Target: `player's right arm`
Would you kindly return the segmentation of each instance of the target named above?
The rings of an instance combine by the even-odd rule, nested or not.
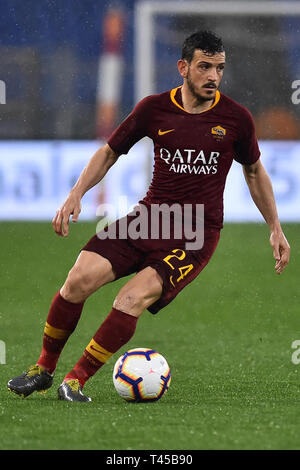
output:
[[[147,134],[147,123],[148,119],[151,114],[151,97],[146,97],[140,101],[129,115],[119,126],[110,137],[107,144],[102,147],[96,152],[82,172],[79,178],[63,205],[57,212],[52,222],[53,227],[56,233],[61,236],[67,236],[69,227],[69,219],[72,214],[72,221],[77,222],[81,208],[81,199],[85,193],[103,179],[108,170],[116,161],[119,155],[126,154],[133,145]]]
[[[76,222],[81,211],[81,200],[85,193],[101,181],[110,168],[116,161],[118,156],[107,143],[96,152],[82,172],[76,183],[70,192],[67,198],[56,214],[52,221],[52,225],[55,232],[60,236],[67,236],[69,229],[69,219],[72,214],[72,221]]]

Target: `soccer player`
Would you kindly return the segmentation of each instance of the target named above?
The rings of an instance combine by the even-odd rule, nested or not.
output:
[[[226,177],[234,159],[241,164],[252,197],[270,229],[270,242],[275,260],[275,270],[280,275],[288,262],[290,248],[280,225],[270,179],[262,165],[252,117],[248,110],[219,91],[225,65],[225,53],[221,38],[208,31],[200,31],[189,36],[184,42],[178,68],[183,84],[172,90],[142,99],[101,148],[92,157],[52,222],[55,232],[60,236],[68,236],[70,215],[74,222],[78,220],[83,195],[102,179],[121,154],[126,154],[135,143],[146,135],[153,140],[155,153],[153,178],[148,191],[138,207],[148,210],[146,218],[151,225],[151,208],[158,204],[168,208],[175,203],[183,208],[187,205],[191,208],[190,224],[194,226],[197,221],[197,205],[204,204],[204,246],[187,249],[187,236],[176,237],[172,229],[167,240],[158,227],[159,236],[139,238],[130,236],[129,229],[126,237],[119,236],[123,222],[135,222],[139,212],[129,214],[113,224],[115,236],[108,236],[110,227],[95,235],[82,249],[64,284],[53,298],[44,329],[42,350],[37,362],[21,375],[10,380],[7,387],[19,395],[27,396],[35,391],[45,391],[51,386],[58,359],[65,344],[76,327],[86,299],[105,284],[130,274],[134,274],[116,296],[111,311],[94,335],[76,364],[66,375],[58,390],[58,395],[61,400],[87,402],[92,400],[82,392],[86,381],[98,371],[108,359],[133,337],[139,316],[147,309],[154,314],[171,302],[179,292],[199,274],[209,261],[217,246],[223,221],[223,195]]]

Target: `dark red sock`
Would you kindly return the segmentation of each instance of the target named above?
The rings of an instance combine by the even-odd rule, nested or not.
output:
[[[109,358],[130,340],[134,333],[136,328],[137,319],[138,318],[113,308],[108,316],[94,335],[93,338],[86,348],[82,356],[72,370],[66,376],[64,380],[71,379],[78,379],[81,386],[83,387],[86,381],[98,371]]]
[[[80,318],[84,303],[76,304],[70,302],[61,297],[59,290],[54,297],[49,312],[44,330],[42,351],[37,363],[39,365],[45,368],[48,372],[53,373],[62,350],[72,332],[74,331]]]

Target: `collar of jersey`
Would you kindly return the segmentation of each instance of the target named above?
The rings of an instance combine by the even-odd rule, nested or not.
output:
[[[176,100],[175,97],[178,89],[183,87],[182,86],[182,85],[175,88],[170,91],[170,97],[172,102],[180,109],[189,114],[193,114],[184,109]],[[215,99],[212,105],[207,109],[195,114],[201,114],[206,112],[210,110],[219,102],[221,95],[219,91],[217,89]]]

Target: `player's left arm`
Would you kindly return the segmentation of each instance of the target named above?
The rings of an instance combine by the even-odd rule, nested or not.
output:
[[[271,180],[259,158],[254,164],[248,165],[243,165],[243,172],[253,200],[263,216],[270,229],[270,243],[272,247],[274,257],[276,261],[275,268],[276,272],[280,274],[289,262],[290,254],[290,246],[282,230],[277,211]]]

